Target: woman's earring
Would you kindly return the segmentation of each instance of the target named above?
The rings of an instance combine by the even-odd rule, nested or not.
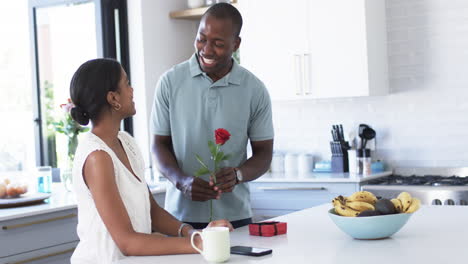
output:
[[[116,103],[114,106],[114,108],[117,112],[118,111],[121,109],[121,104]]]

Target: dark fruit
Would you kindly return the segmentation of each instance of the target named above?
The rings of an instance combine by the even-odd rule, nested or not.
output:
[[[365,210],[367,211],[363,211],[356,217],[361,217],[376,216],[381,214],[378,211],[374,210]]]
[[[385,215],[389,214],[393,214],[397,213],[397,211],[393,203],[388,199],[379,199],[375,205],[376,211],[380,212],[380,214]]]

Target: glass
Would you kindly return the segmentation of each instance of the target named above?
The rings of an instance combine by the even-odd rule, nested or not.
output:
[[[38,192],[47,193],[51,193],[52,191],[52,168],[49,166],[41,166],[36,168],[37,176],[37,190]]]
[[[0,34],[3,38],[0,42],[0,84],[2,95],[0,98],[0,114],[3,124],[7,124],[0,131],[0,171],[20,171],[27,168],[32,168],[36,165],[35,160],[35,141],[33,117],[31,71],[31,61],[28,10],[28,1],[6,1],[2,3],[2,14],[0,18]]]
[[[357,151],[356,168],[356,173],[359,174],[363,174],[363,164],[364,160],[363,155],[363,149],[358,149]]]
[[[370,149],[365,149],[363,153],[363,175],[370,175],[372,172],[371,166],[372,164],[371,153]]]
[[[60,176],[62,184],[65,189],[70,192],[72,191],[72,176],[73,176],[71,168],[62,168],[60,171]]]
[[[59,106],[66,103],[69,96],[69,85],[73,74],[80,65],[87,60],[97,58],[98,54],[96,31],[95,6],[94,2],[84,2],[72,4],[60,5],[38,8],[36,14],[36,22],[39,82],[40,86],[42,117],[42,127],[45,163],[53,167],[68,168],[68,139],[65,135],[56,133],[53,124],[66,114]]]

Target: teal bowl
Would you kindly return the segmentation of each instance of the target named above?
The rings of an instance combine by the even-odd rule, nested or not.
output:
[[[387,215],[360,217],[346,217],[338,215],[333,208],[328,211],[329,216],[338,227],[340,229],[347,234],[356,239],[383,239],[391,236],[400,230],[406,223],[412,215],[412,213],[403,213]]]

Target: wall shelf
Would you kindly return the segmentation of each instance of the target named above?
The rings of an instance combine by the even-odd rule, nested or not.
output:
[[[205,6],[207,7],[202,7],[198,8],[190,9],[179,10],[170,12],[169,17],[175,19],[185,19],[196,20],[201,18],[201,17],[209,7],[210,6]],[[232,5],[238,8],[236,2],[238,1],[233,1]]]

